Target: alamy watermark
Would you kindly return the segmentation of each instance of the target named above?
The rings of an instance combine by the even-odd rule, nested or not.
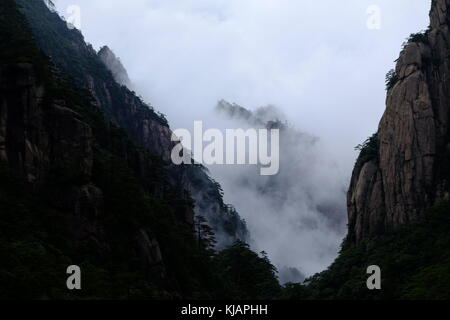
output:
[[[66,285],[69,290],[81,290],[81,268],[76,265],[72,265],[67,268],[66,272],[69,276],[66,281]]]
[[[381,268],[376,265],[372,265],[367,268],[367,274],[370,274],[370,276],[367,280],[366,284],[368,289],[371,290],[381,290]]]
[[[196,162],[205,165],[261,165],[260,174],[264,176],[270,176],[275,175],[279,172],[280,160],[279,158],[280,154],[279,142],[280,136],[279,129],[226,129],[224,134],[221,130],[212,128],[204,131],[203,125],[203,121],[194,121],[193,137],[188,129],[180,129],[174,130],[172,137],[172,142],[178,142],[172,150],[171,155],[172,162],[177,165],[185,164],[187,165],[192,164],[192,158]]]
[[[381,8],[377,5],[371,5],[367,8],[366,13],[368,16],[366,23],[366,25],[369,30],[380,30],[382,26],[382,12]]]

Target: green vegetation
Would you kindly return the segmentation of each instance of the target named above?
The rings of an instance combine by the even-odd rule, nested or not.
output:
[[[428,44],[428,34],[430,29],[416,33],[412,33],[406,40],[403,44],[403,48],[407,46],[408,44],[413,43],[419,43]]]
[[[416,33],[411,34],[402,45],[402,47],[404,50],[406,46],[411,43],[418,43],[429,44],[428,35],[430,29],[426,30],[428,31],[424,31]],[[399,80],[399,77],[395,69],[391,69],[386,75],[385,81],[386,85],[386,90],[388,91],[392,89]],[[440,62],[434,57],[433,58],[424,60],[424,63],[427,64],[429,59],[433,64],[434,65],[436,65]]]
[[[102,241],[109,246],[111,251],[107,251],[88,239],[74,246],[72,216],[56,205],[50,194],[56,195],[53,189],[47,189],[40,193],[36,193],[18,177],[2,166],[0,173],[0,278],[0,299],[165,299],[184,298],[199,299],[226,298],[231,299],[260,297],[264,298],[271,297],[279,288],[273,267],[265,256],[261,258],[250,250],[247,245],[240,243],[217,254],[211,250],[213,235],[205,223],[200,223],[201,241],[197,242],[195,235],[180,218],[173,203],[182,201],[174,195],[174,199],[158,200],[145,195],[130,170],[120,158],[110,154],[97,157],[95,182],[104,192],[104,213],[93,223],[102,225],[104,230]],[[132,240],[137,228],[149,229],[158,240],[163,255],[165,272],[169,278],[163,281],[155,274],[148,276],[140,266],[139,257],[130,252],[134,245]],[[72,264],[80,265],[83,273],[83,290],[79,292],[70,292],[65,289],[65,269]]]
[[[360,151],[359,158],[358,156],[357,163],[357,167],[361,166],[367,162],[374,160],[378,162],[379,158],[379,142],[378,133],[376,133],[370,137],[365,141],[361,144],[355,147],[355,150]]]
[[[277,296],[282,291],[276,277],[276,269],[269,260],[265,252],[261,252],[261,256],[250,250],[249,246],[241,241],[237,241],[234,245],[218,253],[217,258],[220,277],[225,280],[227,287],[227,291],[230,291],[235,299],[241,300],[258,299],[271,299]]]
[[[210,203],[217,204],[221,214],[216,214],[205,217],[211,225],[222,228],[219,230],[212,230],[217,233],[224,233],[232,238],[236,237],[240,239],[246,239],[248,235],[247,227],[245,220],[242,220],[234,207],[225,203],[223,197],[223,190],[219,183],[218,183],[208,175],[208,169],[201,165],[196,164],[186,168],[186,172],[189,178],[190,183],[194,186],[196,190],[203,190],[205,195],[210,199]],[[211,209],[203,207],[204,203],[198,203],[200,210],[211,210]]]
[[[43,82],[49,78],[49,68],[48,70],[49,59],[37,49],[33,40],[30,36],[30,30],[23,16],[16,9],[16,4],[12,1],[8,0],[3,2],[0,8],[0,60],[4,66],[9,63],[34,63],[39,82]]]
[[[338,258],[327,270],[306,280],[304,285],[296,284],[289,284],[284,290],[282,298],[298,299],[345,300],[372,300],[427,299],[446,300],[450,299],[450,232],[450,203],[443,203],[433,208],[421,219],[410,225],[405,226],[395,232],[355,245],[345,244]],[[369,291],[366,286],[367,275],[366,270],[369,265],[379,265],[382,271],[382,290]]]
[[[385,79],[386,86],[386,90],[388,91],[392,89],[398,81],[399,79],[397,74],[395,70],[393,69],[391,69],[386,75],[386,81]]]

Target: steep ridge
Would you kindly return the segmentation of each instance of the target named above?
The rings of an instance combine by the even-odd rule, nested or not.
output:
[[[131,82],[127,72],[120,60],[108,46],[104,46],[99,50],[98,55],[103,62],[112,73],[116,82],[129,88],[131,87]]]
[[[188,177],[189,172],[184,168],[176,170],[165,162],[162,154],[155,154],[134,142],[109,114],[99,108],[99,101],[88,88],[81,87],[52,59],[41,51],[25,17],[14,0],[0,1],[0,229],[0,299],[80,299],[205,298],[231,296],[232,280],[223,273],[227,266],[213,260],[215,254],[210,249],[212,242],[210,236],[194,232],[194,202],[188,191],[175,183],[177,177]],[[115,88],[131,101],[131,105],[142,110],[135,113],[145,115],[162,130],[170,131],[161,118],[125,88],[111,82],[111,91]],[[83,271],[83,292],[68,291],[65,285],[66,269],[71,264],[79,265]],[[237,233],[235,226],[242,222],[236,212],[235,217],[223,216],[231,235]],[[111,80],[112,76],[94,52],[87,50],[98,58],[100,69]],[[219,207],[215,214],[221,214],[223,202],[210,195]],[[269,274],[275,291],[278,285],[274,272]],[[271,265],[253,253],[255,261],[263,261],[271,271]],[[208,231],[208,225],[196,224],[196,228]],[[239,250],[250,251],[247,247],[240,245]]]
[[[17,0],[31,27],[39,47],[51,58],[53,63],[72,77],[80,88],[84,88],[90,91],[95,100],[94,104],[106,113],[113,122],[122,127],[133,142],[156,156],[161,156],[167,165],[168,176],[173,187],[178,188],[181,193],[186,192],[190,193],[196,203],[194,210],[196,214],[206,217],[218,237],[220,247],[231,245],[236,239],[247,240],[249,236],[245,223],[233,208],[223,203],[223,198],[219,186],[209,175],[205,168],[198,166],[176,166],[171,164],[170,154],[174,144],[171,140],[172,134],[167,121],[163,115],[155,111],[153,107],[145,103],[137,95],[121,82],[127,79],[124,68],[110,50],[105,47],[98,53],[90,45],[85,43],[83,36],[77,29],[69,29],[66,22],[61,19],[57,13],[51,11],[42,0]]]
[[[0,10],[1,37],[0,98],[0,214],[1,297],[15,298],[76,298],[77,294],[70,294],[57,286],[61,281],[58,276],[70,263],[82,263],[86,278],[84,297],[149,297],[191,294],[192,287],[181,282],[197,277],[189,272],[197,259],[199,265],[205,263],[202,258],[195,258],[197,247],[190,222],[193,215],[191,199],[171,186],[161,160],[133,144],[119,127],[107,121],[96,107],[90,92],[78,88],[44,55],[36,48],[25,20],[17,10],[15,2],[8,0],[1,3]],[[173,263],[190,262],[182,271],[175,269]]]
[[[362,146],[362,151],[355,167],[348,196],[349,240],[356,242],[397,229],[402,225],[410,223],[422,216],[427,209],[440,202],[449,200],[449,157],[450,153],[449,118],[450,93],[449,89],[450,59],[450,37],[449,28],[450,14],[449,10],[450,2],[446,0],[433,0],[430,15],[431,25],[425,33],[413,34],[405,45],[397,61],[395,70],[391,71],[387,78],[388,90],[385,112],[381,120],[378,132]]]

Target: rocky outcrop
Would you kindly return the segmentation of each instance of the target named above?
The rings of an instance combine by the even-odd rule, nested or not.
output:
[[[65,100],[50,99],[47,86],[38,82],[34,65],[30,63],[15,63],[17,64],[0,65],[0,165],[11,169],[21,177],[38,193],[51,194],[50,202],[55,209],[64,212],[69,229],[63,231],[71,242],[65,245],[77,248],[87,243],[98,256],[107,257],[111,255],[110,240],[105,230],[104,219],[107,214],[103,205],[104,201],[103,191],[93,183],[93,170],[95,137],[91,125],[83,121],[84,117],[69,107]],[[147,230],[136,230],[135,240],[136,254],[141,263],[141,267],[152,279],[163,278],[165,273],[159,244],[156,238],[150,236]],[[136,166],[141,169],[141,176],[144,180],[149,160],[137,151],[137,156],[143,162]],[[62,225],[55,225],[55,228],[66,228]],[[132,158],[133,154],[127,154],[125,158]],[[155,190],[149,190],[152,194]]]
[[[66,198],[63,202],[69,206],[75,220],[79,220],[75,232],[80,240],[85,234],[91,234],[95,228],[95,219],[86,219],[86,213],[90,211],[97,212],[102,200],[102,192],[89,183],[92,174],[93,156],[93,136],[91,127],[81,120],[81,116],[72,110],[66,107],[64,101],[53,101],[43,109],[44,99],[46,95],[46,87],[37,83],[33,64],[28,63],[19,63],[0,66],[0,140],[3,146],[0,158],[0,162],[11,168],[36,188],[41,188],[54,179],[78,181],[77,185],[72,186],[69,190],[60,190],[59,200]],[[80,220],[87,220],[91,223],[84,223]]]
[[[209,177],[206,170],[198,166],[176,166],[166,162],[172,146],[171,131],[165,119],[124,86],[119,84],[91,46],[87,45],[78,31],[67,28],[67,24],[55,13],[49,11],[43,0],[1,0],[0,6],[0,158],[0,260],[9,262],[0,264],[0,287],[5,289],[0,296],[43,299],[126,299],[213,297],[211,280],[216,279],[215,262],[209,258],[210,253],[194,233],[194,209],[203,208],[191,198],[195,190],[204,191],[203,196],[196,198],[206,203],[216,203],[217,213],[233,240],[237,238],[234,222],[242,223],[237,213],[226,215],[220,189]],[[83,291],[66,291],[64,274],[70,264],[80,266],[83,276]],[[210,237],[207,244],[215,242]]]
[[[94,99],[93,103],[107,115],[109,119],[123,129],[133,143],[154,155],[161,158],[166,162],[172,186],[178,188],[180,193],[189,193],[194,196],[196,201],[195,214],[211,217],[210,221],[215,232],[223,230],[222,222],[234,226],[237,217],[239,229],[227,231],[223,236],[230,239],[225,245],[232,244],[237,238],[245,240],[247,236],[247,231],[244,222],[236,215],[229,216],[228,210],[222,204],[222,197],[217,203],[217,198],[209,196],[212,189],[214,194],[219,193],[216,185],[208,176],[207,172],[200,167],[196,166],[188,168],[171,164],[171,151],[175,143],[171,141],[172,134],[167,121],[163,115],[155,111],[153,107],[145,102],[126,86],[123,79],[126,72],[121,63],[108,47],[104,47],[97,53],[90,45],[86,44],[82,35],[77,29],[69,30],[66,23],[55,13],[50,11],[41,0],[15,0],[22,6],[22,10],[30,25],[37,43],[47,56],[51,57],[55,65],[73,78],[78,86],[89,90]],[[218,210],[204,210],[200,208],[221,208]],[[187,213],[186,218],[192,223],[192,217]],[[213,214],[222,217],[212,217]]]
[[[108,46],[104,46],[99,50],[98,54],[100,58],[112,73],[116,81],[120,84],[128,87],[129,89],[132,85],[127,72],[119,58],[116,56]]]
[[[72,110],[66,107],[64,101],[54,101],[48,110],[43,110],[41,106],[46,89],[36,83],[33,65],[28,63],[0,66],[0,137],[1,145],[0,160],[7,163],[18,172],[22,173],[30,183],[39,183],[47,178],[51,172],[57,171],[65,175],[83,182],[89,181],[91,175],[93,156],[92,145],[93,139],[91,127],[79,119],[82,117]]]
[[[354,171],[348,196],[349,232],[349,239],[358,242],[368,237],[392,230],[417,219],[430,207],[439,202],[449,199],[448,153],[450,146],[449,132],[450,88],[450,59],[450,34],[449,30],[450,14],[450,0],[433,0],[430,13],[431,27],[424,33],[412,35],[398,58],[394,75],[395,79],[388,91],[385,112],[380,123],[377,137],[379,146],[375,157],[357,163]]]

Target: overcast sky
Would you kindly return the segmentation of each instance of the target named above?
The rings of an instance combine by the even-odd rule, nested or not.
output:
[[[74,4],[81,8],[81,27],[87,41],[96,48],[108,44],[122,60],[143,97],[168,116],[173,128],[188,127],[193,120],[206,118],[220,98],[254,109],[263,105],[272,104],[282,109],[298,128],[320,137],[337,150],[337,160],[348,166],[344,169],[350,171],[355,155],[352,148],[375,131],[385,106],[384,76],[393,67],[403,41],[411,33],[425,29],[428,23],[429,0],[344,0],[140,0],[124,1],[114,0],[54,0],[60,13],[68,17],[67,8]],[[369,29],[367,9],[375,4],[381,11],[381,29]]]
[[[54,0],[60,14],[68,16],[67,9],[71,4],[81,7],[81,28],[87,41],[97,49],[106,44],[120,57],[139,93],[158,110],[167,115],[172,128],[191,128],[194,120],[205,120],[213,124],[215,104],[221,99],[237,103],[250,109],[271,104],[282,110],[297,129],[319,137],[334,159],[340,176],[349,179],[356,155],[353,148],[377,130],[378,123],[385,107],[385,74],[394,66],[403,42],[411,33],[426,29],[431,0],[321,0],[104,0]]]

